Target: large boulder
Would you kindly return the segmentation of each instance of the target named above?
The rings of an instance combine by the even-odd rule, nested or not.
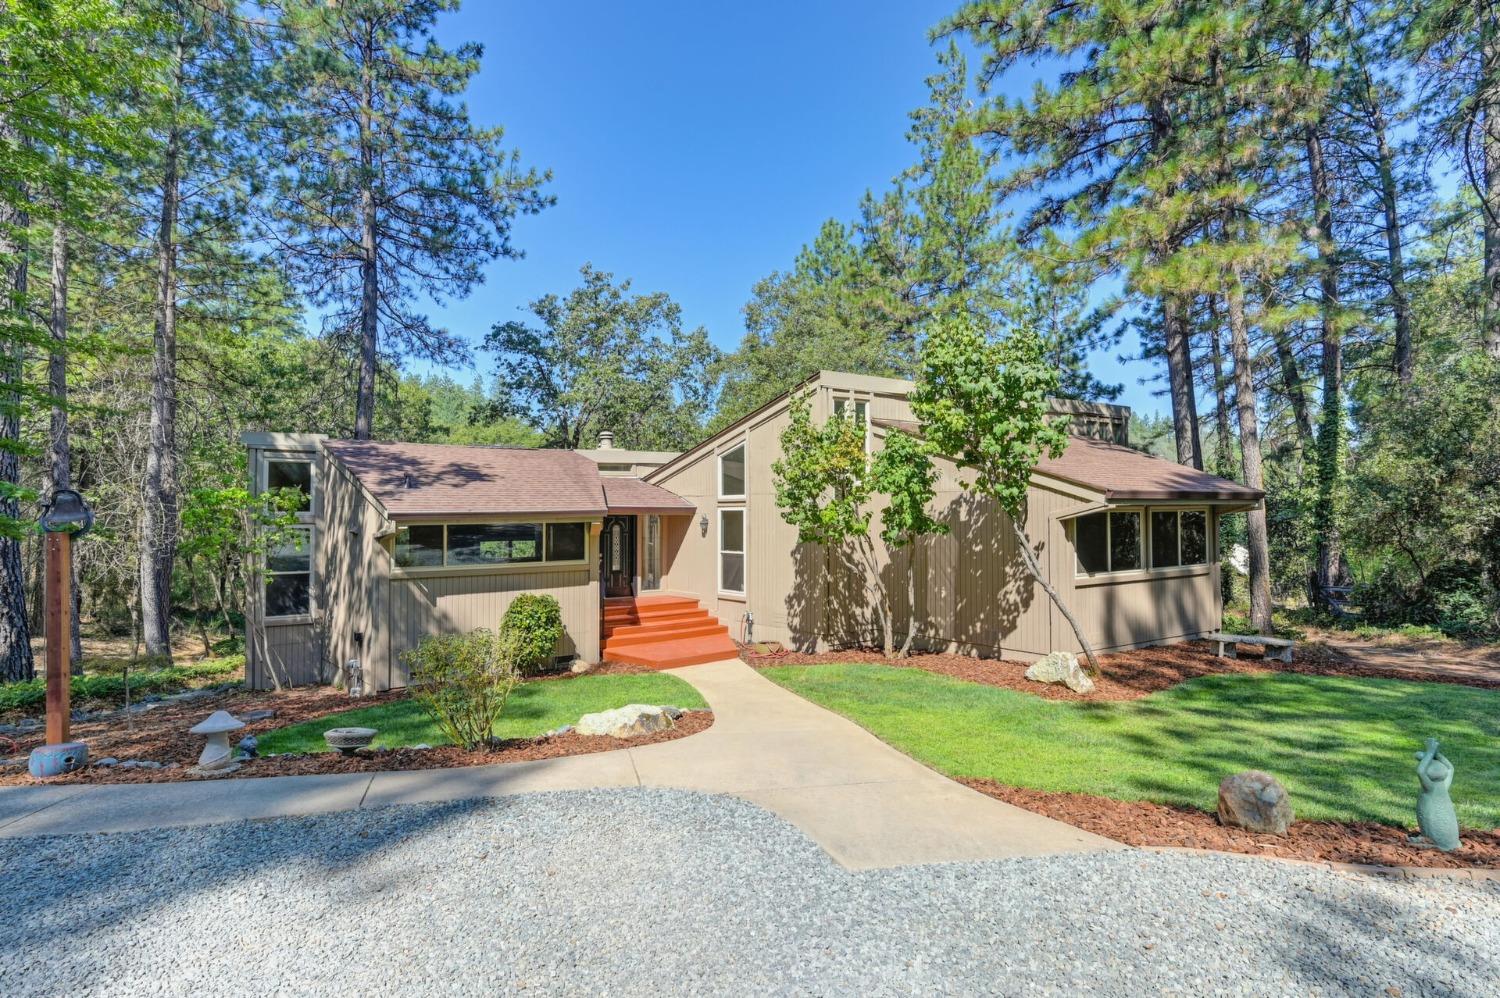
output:
[[[1277,835],[1286,835],[1295,817],[1286,789],[1271,775],[1258,771],[1247,771],[1223,778],[1219,787],[1218,816],[1221,824]]]
[[[1080,664],[1077,656],[1068,652],[1052,652],[1031,665],[1025,673],[1025,679],[1047,683],[1062,683],[1075,692],[1086,694],[1093,692],[1095,688],[1094,682],[1086,673]]]
[[[602,735],[625,739],[653,733],[672,728],[674,720],[666,707],[639,704],[631,704],[617,709],[584,715],[575,726],[575,732],[584,735]]]

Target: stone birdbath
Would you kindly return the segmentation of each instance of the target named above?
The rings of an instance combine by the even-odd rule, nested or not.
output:
[[[198,760],[198,768],[207,771],[227,769],[233,762],[233,751],[229,742],[229,734],[245,727],[244,723],[226,711],[220,709],[192,728],[189,733],[207,736],[207,742]]]
[[[350,755],[360,748],[367,747],[378,733],[376,729],[365,727],[340,727],[327,730],[324,734],[325,741],[333,748],[338,750],[341,754]]]

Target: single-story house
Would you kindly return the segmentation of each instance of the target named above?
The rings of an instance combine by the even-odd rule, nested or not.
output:
[[[801,649],[879,642],[860,569],[835,551],[802,544],[777,509],[772,471],[791,398],[784,395],[680,454],[616,449],[607,433],[596,450],[577,451],[337,440],[298,434],[246,433],[255,488],[299,487],[307,495],[294,540],[266,554],[264,584],[247,614],[248,680],[256,686],[326,681],[353,659],[373,690],[406,685],[402,654],[429,634],[497,627],[508,602],[520,592],[550,593],[560,601],[565,630],[559,658],[632,661],[664,668],[735,655],[735,640],[777,641]],[[1043,460],[1032,477],[1025,527],[1045,571],[1099,651],[1191,639],[1219,628],[1221,613],[1218,547],[1220,517],[1257,506],[1262,492],[1125,447],[1131,411],[1122,406],[1055,400],[1054,410],[1070,415],[1070,443],[1060,458]],[[1024,660],[1078,647],[1070,627],[1026,573],[1001,510],[961,490],[952,464],[941,460],[934,510],[952,529],[881,563],[898,598],[897,627],[912,621],[918,647]],[[824,371],[797,390],[811,392],[814,419],[849,411],[864,425],[872,451],[892,429],[919,431],[907,400],[912,384],[901,380]],[[915,559],[915,607],[905,607],[907,559]]]

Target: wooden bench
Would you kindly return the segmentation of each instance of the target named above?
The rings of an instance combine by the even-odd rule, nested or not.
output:
[[[1237,652],[1231,651],[1236,644],[1253,644],[1265,647],[1265,657],[1273,657],[1287,664],[1292,663],[1293,640],[1262,635],[1240,635],[1215,632],[1205,636],[1207,640],[1214,642],[1216,646],[1216,656],[1221,657],[1237,657]]]

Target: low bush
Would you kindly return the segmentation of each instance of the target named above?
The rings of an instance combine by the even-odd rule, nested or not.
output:
[[[228,676],[244,668],[244,656],[237,655],[190,664],[154,667],[144,663],[133,663],[129,677],[131,697],[180,692],[198,681]],[[71,677],[71,700],[75,703],[92,700],[122,701],[125,690],[125,678],[118,663],[110,662],[86,667],[85,675]],[[44,709],[46,685],[44,676],[30,680],[0,684],[0,714]]]
[[[450,741],[470,750],[486,742],[519,680],[519,648],[515,638],[480,629],[467,634],[430,636],[401,657],[409,672],[409,692]]]
[[[514,598],[505,612],[500,629],[501,635],[515,642],[518,656],[517,667],[526,675],[535,675],[552,667],[557,646],[563,635],[563,628],[560,605],[555,597],[543,594],[523,593]]]

